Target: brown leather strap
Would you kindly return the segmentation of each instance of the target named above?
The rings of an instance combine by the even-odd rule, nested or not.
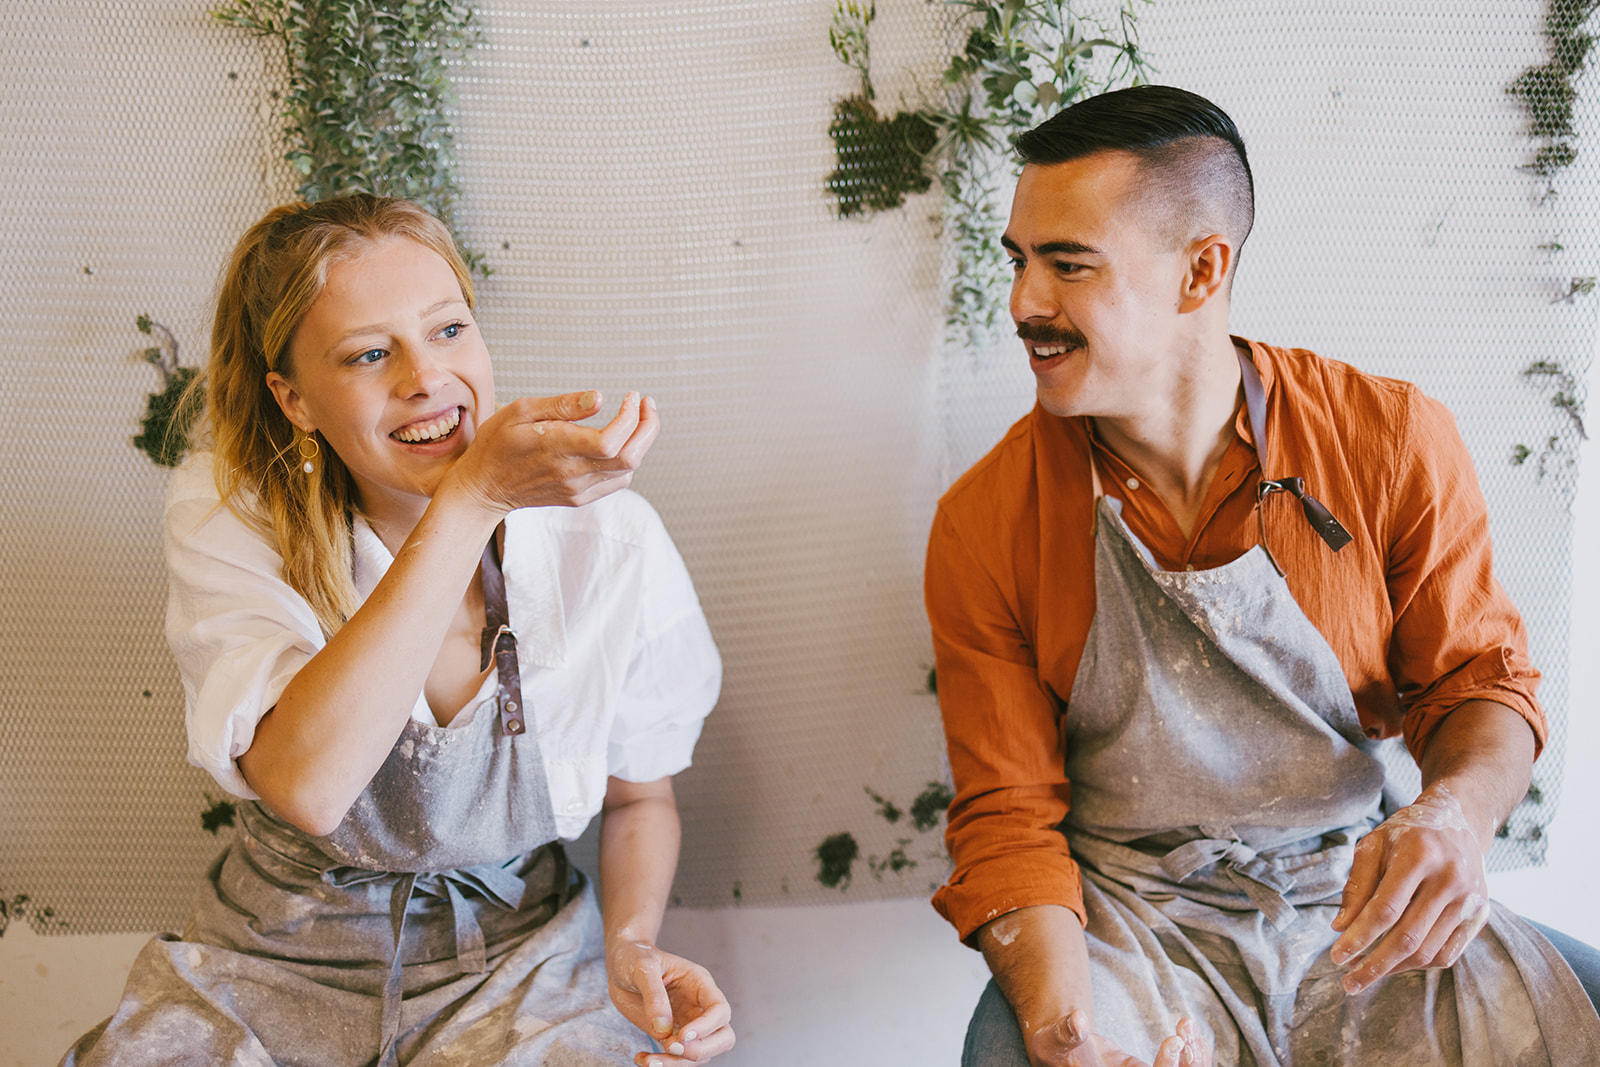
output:
[[[481,564],[481,581],[485,605],[486,625],[482,634],[480,670],[487,670],[492,660],[497,672],[497,700],[502,730],[505,734],[516,735],[526,732],[526,709],[523,697],[516,651],[516,635],[510,624],[500,557],[500,541],[505,529],[502,523],[484,549]]]
[[[1333,552],[1337,552],[1351,542],[1352,536],[1322,503],[1305,491],[1303,478],[1296,476],[1274,479],[1266,478],[1267,445],[1264,389],[1257,369],[1250,358],[1241,350],[1236,350],[1240,365],[1247,412],[1263,477],[1257,488],[1258,513],[1265,498],[1275,491],[1285,491],[1299,499],[1306,520]],[[1265,549],[1264,521],[1261,539]]]

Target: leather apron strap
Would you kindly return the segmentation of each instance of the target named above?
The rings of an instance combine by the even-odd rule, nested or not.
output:
[[[500,542],[505,530],[503,522],[484,549],[481,564],[481,581],[485,604],[485,627],[482,634],[480,670],[488,670],[492,660],[497,672],[497,703],[502,731],[509,736],[526,732],[526,709],[523,697],[516,648],[516,635],[510,624],[503,575],[500,560]]]
[[[1285,573],[1266,544],[1263,505],[1266,497],[1275,492],[1285,491],[1299,499],[1306,520],[1333,552],[1338,552],[1352,540],[1352,536],[1322,503],[1305,491],[1304,479],[1298,476],[1270,479],[1266,477],[1268,457],[1264,387],[1253,361],[1241,350],[1235,349],[1240,366],[1247,413],[1263,477],[1257,487],[1257,508],[1260,544],[1280,576]]]

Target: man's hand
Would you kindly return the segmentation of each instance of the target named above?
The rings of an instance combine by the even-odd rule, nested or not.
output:
[[[1211,1049],[1201,1037],[1197,1025],[1187,1017],[1179,1021],[1176,1035],[1165,1038],[1152,1065],[1126,1053],[1107,1037],[1087,1032],[1091,1024],[1083,1011],[1076,1011],[1025,1035],[1025,1044],[1031,1063],[1037,1067],[1212,1067]]]
[[[1455,962],[1489,917],[1489,899],[1484,863],[1486,845],[1456,796],[1444,784],[1433,784],[1412,804],[1396,813],[1357,843],[1353,868],[1332,928],[1343,933],[1331,948],[1331,959],[1341,966],[1367,953],[1344,977],[1345,992],[1356,994],[1384,975],[1417,968],[1448,967]]]
[[[618,941],[606,954],[611,1000],[624,1016],[666,1048],[666,1054],[645,1051],[635,1056],[638,1067],[655,1067],[704,1062],[732,1048],[735,1042],[730,1006],[705,968],[643,942]]]

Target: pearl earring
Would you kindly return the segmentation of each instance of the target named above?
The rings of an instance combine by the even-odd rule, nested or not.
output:
[[[297,451],[303,462],[301,468],[306,475],[314,474],[315,468],[314,461],[320,456],[320,446],[313,432],[311,433],[303,434],[297,443]]]

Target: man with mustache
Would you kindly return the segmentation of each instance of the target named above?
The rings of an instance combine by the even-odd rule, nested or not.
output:
[[[1574,969],[1600,975],[1594,950],[1556,934],[1560,951],[1528,923],[1488,900],[1483,859],[1496,830],[1525,792],[1546,728],[1520,617],[1493,576],[1485,503],[1450,414],[1410,385],[1229,334],[1230,284],[1253,219],[1253,189],[1244,146],[1230,118],[1208,101],[1173,87],[1141,86],[1081,101],[1017,140],[1023,167],[1004,240],[1015,269],[1010,308],[1037,379],[1038,406],[942,498],[930,540],[925,584],[956,795],[946,836],[956,868],[933,902],[995,974],[968,1031],[965,1065],[1454,1064],[1600,1064],[1600,1020]],[[1422,769],[1422,795],[1387,803],[1376,743],[1400,736]]]

